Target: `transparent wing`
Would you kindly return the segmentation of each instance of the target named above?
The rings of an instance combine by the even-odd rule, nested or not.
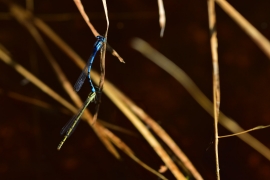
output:
[[[87,76],[89,65],[91,62],[91,57],[90,57],[87,63],[79,77],[76,82],[74,86],[74,90],[77,92],[80,90]]]
[[[61,128],[60,134],[63,135],[67,132],[68,132],[68,131],[73,125],[78,117],[78,114],[74,115],[65,125],[62,129]],[[77,124],[78,125],[80,120],[77,120],[76,124],[74,126],[69,134],[69,136],[72,135],[72,134],[75,130],[77,128]]]
[[[66,124],[61,130],[60,133],[62,135],[66,133],[67,138],[68,137],[73,133],[76,128],[85,109],[86,109],[90,102],[91,102],[95,99],[96,93],[90,93],[85,101],[83,105],[79,110],[76,115],[73,116]]]

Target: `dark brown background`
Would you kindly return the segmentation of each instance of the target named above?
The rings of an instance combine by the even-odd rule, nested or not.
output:
[[[148,42],[184,70],[207,96],[212,100],[212,72],[208,30],[207,1],[197,0],[164,0],[167,20],[164,38],[159,38],[158,10],[157,1],[122,1],[107,1],[110,21],[108,41],[125,60],[126,64],[119,63],[117,59],[108,53],[106,59],[106,77],[154,118],[171,136],[187,155],[205,179],[215,179],[215,166],[213,146],[206,150],[213,137],[213,120],[192,98],[183,87],[170,76],[130,47],[130,40],[134,37],[140,37]],[[0,94],[0,179],[137,179],[158,179],[153,175],[142,168],[121,152],[122,160],[118,161],[108,152],[87,124],[83,122],[59,152],[56,148],[61,139],[58,132],[70,117],[57,110],[62,106],[30,83],[23,85],[24,78],[2,62],[0,62],[0,88],[5,91]],[[221,110],[230,117],[237,121],[245,130],[260,125],[270,124],[270,114],[269,110],[270,98],[269,94],[270,66],[269,60],[249,38],[221,9],[217,7],[217,24],[219,47],[221,94]],[[62,88],[49,64],[41,51],[27,31],[12,18],[1,18],[0,23],[0,41],[10,52],[14,59],[36,75],[47,84],[70,101],[69,97]],[[35,2],[34,13],[41,18],[45,15],[55,15],[66,12],[72,16],[66,20],[45,20],[81,57],[86,60],[91,53],[92,47],[95,39],[79,13],[73,1],[60,1],[40,0]],[[219,151],[220,159],[221,179],[231,180],[248,179],[258,179],[263,180],[270,179],[270,163],[261,155],[236,137],[220,140]],[[266,37],[270,40],[270,1],[263,0],[251,1],[234,0],[229,2]],[[148,144],[141,136],[135,137],[115,132],[132,148],[138,157],[152,167],[158,169],[163,163]],[[99,117],[106,121],[137,132],[127,119],[107,97],[103,96]],[[83,3],[93,24],[102,35],[105,31],[106,23],[101,1],[88,1],[84,0]],[[76,81],[80,71],[67,56],[60,51],[50,40],[46,40],[51,50],[72,83]],[[56,107],[52,110],[44,109],[9,98],[6,94],[9,90],[47,102]],[[252,132],[253,136],[270,148],[269,129]],[[84,99],[89,91],[89,87],[85,85],[79,94]],[[0,1],[0,13],[8,12],[8,8]],[[221,135],[229,134],[229,132],[219,125],[219,131]],[[19,0],[15,2],[25,7],[25,1]],[[164,174],[170,179],[174,179],[169,171]],[[93,65],[94,69],[99,70],[98,60]]]

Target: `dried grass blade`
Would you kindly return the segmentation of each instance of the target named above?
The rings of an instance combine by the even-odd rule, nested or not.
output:
[[[253,26],[235,9],[225,0],[215,0],[216,3],[233,19],[251,38],[266,55],[270,60],[270,41],[267,39]]]
[[[161,28],[160,37],[163,37],[165,29],[166,19],[164,6],[163,4],[163,0],[158,0],[159,16],[159,23]]]
[[[180,68],[170,60],[153,48],[147,43],[141,39],[135,37],[132,42],[132,47],[141,53],[146,57],[168,73],[178,81],[203,108],[212,116],[214,116],[213,111],[213,105],[211,101],[205,96],[188,75]],[[263,144],[251,135],[247,133],[239,136],[237,136],[241,139],[260,153],[266,158],[270,161],[270,150]],[[223,127],[234,133],[244,131],[235,121],[229,118],[220,111],[219,122]]]

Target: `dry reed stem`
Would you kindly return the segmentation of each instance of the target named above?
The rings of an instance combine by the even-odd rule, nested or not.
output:
[[[203,179],[191,162],[169,135],[167,133],[159,124],[146,113],[126,96],[118,89],[113,85],[110,82],[106,81],[106,89],[109,88],[111,93],[118,97],[127,107],[141,119],[155,132],[155,134],[161,138],[174,153],[180,160],[183,164],[189,171],[195,179],[199,180]]]
[[[243,31],[247,33],[251,38],[266,55],[270,60],[270,41],[267,39],[253,26],[236,10],[225,0],[215,0],[215,1],[231,18],[241,27]]]
[[[218,140],[219,142],[218,135],[218,122],[220,103],[220,88],[219,75],[218,58],[218,54],[217,50],[218,44],[217,38],[216,21],[215,4],[214,0],[208,0],[208,16],[209,20],[210,40],[211,50],[212,56],[213,76],[213,102],[214,118],[214,122],[215,142],[215,153],[216,167],[216,171],[217,179],[220,180],[219,157],[218,154]]]
[[[166,20],[165,11],[163,3],[163,0],[158,0],[159,15],[159,19],[160,29],[161,27],[160,37],[163,37],[165,29]]]
[[[122,142],[121,139],[117,138],[113,137],[115,138],[112,138],[112,142],[120,149],[124,152],[131,158],[136,162],[142,166],[144,168],[156,175],[160,178],[166,180],[168,179],[161,174],[144,163],[138,158],[135,156],[134,155],[134,154],[129,147]],[[110,138],[114,136],[111,132],[107,131],[104,132],[106,132],[108,137]]]
[[[77,106],[77,107],[81,107],[83,103],[82,102],[78,95],[74,92],[73,88],[69,81],[67,79],[60,67],[50,52],[48,48],[44,42],[40,34],[39,33],[28,18],[28,13],[31,14],[29,13],[31,12],[25,13],[24,12],[19,6],[11,4],[10,7],[10,11],[13,16],[23,25],[25,26],[41,48],[47,58],[52,66],[59,80],[63,87]],[[114,147],[106,137],[106,136],[100,134],[104,132],[101,132],[97,131],[96,127],[93,127],[94,130],[103,143],[105,144],[107,148],[116,158],[120,158],[120,156]],[[91,115],[89,111],[87,110],[85,114],[86,118],[85,119],[90,125],[94,122]]]
[[[211,101],[205,96],[188,75],[180,68],[170,60],[153,48],[147,43],[141,39],[137,38],[134,38],[131,45],[134,49],[138,51],[142,54],[161,68],[167,72],[179,82],[190,94],[198,103],[201,106],[212,116],[214,116],[213,111],[213,105]],[[270,151],[267,147],[252,136],[248,133],[237,136],[241,139],[260,153],[266,158],[270,161]],[[231,132],[236,133],[244,131],[234,120],[228,117],[221,112],[220,111],[219,122],[220,124]]]
[[[87,24],[94,35],[96,38],[99,34],[100,35],[94,27],[90,21],[89,17],[87,15],[84,10],[84,8],[80,0],[74,0],[75,3],[77,7],[83,18]],[[112,51],[111,54],[118,58],[120,62],[124,63],[123,57],[122,59],[117,52],[112,48],[111,47]],[[104,5],[104,0],[102,0],[103,2],[103,4],[105,12],[107,24],[107,29],[109,24],[108,17],[108,13],[106,12],[107,10],[106,1]]]

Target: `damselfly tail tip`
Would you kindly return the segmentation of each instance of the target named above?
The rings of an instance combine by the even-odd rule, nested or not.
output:
[[[63,144],[62,142],[58,145],[57,149],[59,152]]]
[[[66,140],[68,136],[65,136],[64,138],[59,144],[57,148],[58,152],[59,151]]]

